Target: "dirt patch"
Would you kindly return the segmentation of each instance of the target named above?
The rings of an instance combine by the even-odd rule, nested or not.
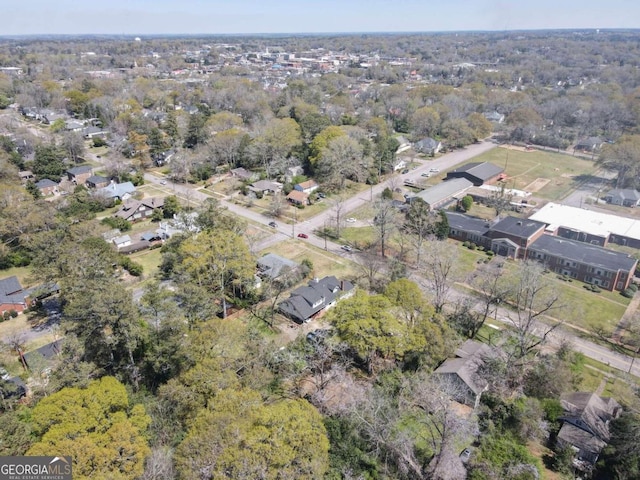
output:
[[[546,186],[551,180],[546,178],[538,178],[526,186],[524,188],[525,191],[532,192],[536,192],[540,190]]]

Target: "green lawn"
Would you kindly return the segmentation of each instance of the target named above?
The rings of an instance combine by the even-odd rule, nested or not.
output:
[[[30,283],[28,281],[31,274],[31,270],[28,266],[26,267],[14,267],[4,270],[0,270],[0,278],[4,279],[13,276],[17,276],[18,279],[23,287],[34,286]]]
[[[357,266],[352,262],[345,258],[338,256],[309,244],[304,242],[304,240],[291,239],[279,243],[270,247],[265,250],[260,252],[259,257],[268,253],[273,253],[294,261],[299,263],[306,258],[312,262],[313,266],[313,276],[321,278],[328,275],[334,275],[338,278],[353,278],[359,275]]]
[[[522,151],[503,148],[495,148],[474,158],[472,162],[491,162],[504,168],[508,177],[506,181],[506,187],[526,190],[529,185],[537,179],[545,179],[550,181],[537,192],[532,191],[532,195],[552,200],[557,200],[563,197],[578,185],[584,176],[592,175],[597,169],[593,161],[586,159],[556,152],[535,150],[529,151]]]
[[[161,262],[161,249],[159,248],[150,250],[146,250],[132,254],[131,259],[137,263],[141,264],[143,267],[143,278],[150,278],[156,275],[159,269],[159,266]]]

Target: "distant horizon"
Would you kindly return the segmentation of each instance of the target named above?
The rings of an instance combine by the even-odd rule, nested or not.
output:
[[[0,32],[1,37],[67,35],[167,36],[174,35],[250,36],[254,35],[339,34],[348,32],[355,34],[392,32],[397,33],[499,32],[547,30],[586,30],[633,29],[640,28],[640,3],[627,0],[609,0],[605,5],[599,0],[539,0],[535,3],[518,0],[450,0],[443,2],[432,0],[183,0],[111,0],[108,4],[85,2],[77,0],[21,0],[4,9]]]
[[[456,34],[490,33],[549,32],[591,32],[595,33],[633,31],[640,31],[640,27],[601,28],[581,27],[579,28],[540,28],[497,30],[480,29],[470,30],[409,31],[366,31],[286,32],[257,32],[213,33],[164,33],[160,32],[150,33],[75,33],[42,33],[20,34],[0,34],[0,38],[7,39],[62,37],[79,38],[103,37],[122,38],[142,38],[189,37],[193,38],[210,37],[270,37],[283,38],[300,36],[304,37],[325,36],[386,35],[423,35]]]

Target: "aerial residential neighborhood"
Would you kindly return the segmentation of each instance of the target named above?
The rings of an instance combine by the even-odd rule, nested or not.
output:
[[[120,35],[65,37],[0,37],[0,423],[0,446],[4,456],[71,456],[74,478],[171,479],[255,478],[274,479],[640,479],[640,363],[636,361],[640,343],[640,157],[637,30],[580,29],[548,31],[306,35]]]

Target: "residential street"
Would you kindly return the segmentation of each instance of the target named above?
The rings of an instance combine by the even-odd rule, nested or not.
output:
[[[309,238],[298,240],[358,262],[358,252],[347,252],[342,249],[340,244],[326,240],[314,234],[315,230],[331,224],[335,212],[330,208],[306,221],[293,225],[276,220],[277,228],[267,226],[271,218],[223,199],[220,203],[231,212],[274,230],[274,234],[263,240],[256,246],[258,250],[262,250],[287,238],[296,238],[297,233],[302,232],[307,234]],[[606,347],[584,339],[564,328],[559,328],[549,336],[548,346],[558,347],[562,342],[569,342],[573,348],[586,356],[624,372],[628,372],[633,361],[631,357],[611,350]],[[395,174],[401,180],[419,178],[421,174],[435,168],[442,172],[467,161],[498,146],[490,141],[484,141],[444,155],[433,161],[423,161],[421,166],[404,174]],[[174,193],[182,199],[195,203],[201,203],[211,197],[191,186],[170,182],[162,185],[163,178],[146,172],[145,182]],[[391,183],[387,180],[343,201],[342,214],[346,218],[347,214],[366,204],[381,193]],[[496,318],[499,322],[510,324],[508,310],[498,309]],[[467,295],[453,289],[449,302],[461,302]],[[578,201],[587,192],[580,189],[569,196],[572,202]],[[640,377],[640,362],[633,362],[631,373]],[[429,290],[423,278],[420,283],[424,290]],[[584,188],[591,192],[594,186],[585,184]],[[95,161],[100,162],[98,158],[92,157]]]

